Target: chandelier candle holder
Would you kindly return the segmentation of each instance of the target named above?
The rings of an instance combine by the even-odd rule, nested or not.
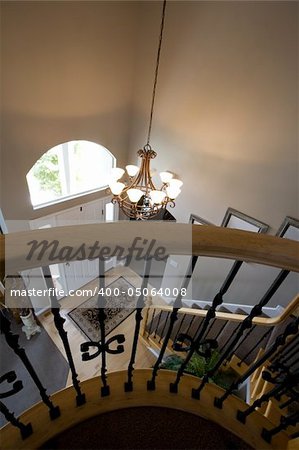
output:
[[[113,195],[112,203],[117,203],[126,216],[133,219],[140,220],[146,220],[156,216],[169,205],[171,207],[175,207],[175,200],[181,191],[182,181],[174,178],[172,173],[167,171],[159,173],[162,183],[161,189],[157,189],[153,182],[150,167],[150,163],[157,155],[150,145],[150,140],[154,107],[156,91],[163,34],[166,4],[166,0],[163,3],[158,50],[157,55],[151,105],[147,142],[145,146],[136,153],[141,159],[141,166],[131,165],[126,166],[126,171],[129,178],[129,182],[126,184],[120,181],[124,174],[125,170],[120,168],[113,168],[111,176],[110,189]]]

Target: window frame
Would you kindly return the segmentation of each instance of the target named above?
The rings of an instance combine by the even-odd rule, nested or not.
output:
[[[51,150],[56,147],[61,147],[63,154],[62,156],[65,160],[65,154],[66,148],[65,146],[71,142],[78,142],[82,141],[90,143],[99,146],[101,150],[105,150],[112,158],[112,168],[116,167],[117,162],[116,158],[111,151],[102,145],[96,142],[92,141],[88,141],[84,139],[75,139],[55,145],[42,154],[39,159],[35,161],[35,162],[27,173],[26,178],[28,189],[29,194],[33,210],[37,210],[65,202],[71,200],[89,195],[94,193],[106,191],[109,188],[109,184],[106,184],[100,187],[83,191],[76,193],[72,193],[58,197],[58,198],[34,205],[32,202],[30,186],[28,180],[28,175],[38,161]],[[69,166],[68,166],[65,173],[61,176],[66,176],[70,170]]]

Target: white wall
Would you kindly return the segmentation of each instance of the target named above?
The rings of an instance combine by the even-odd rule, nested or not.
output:
[[[273,233],[286,215],[299,216],[298,187],[298,2],[168,2],[151,143],[158,155],[153,164],[159,171],[169,169],[181,176],[184,182],[182,193],[178,199],[175,214],[179,221],[187,221],[191,212],[219,225],[229,205],[269,224]],[[132,122],[131,145],[131,160],[135,160],[135,152],[145,143],[161,8],[161,2],[144,2],[141,7],[139,26],[139,59],[134,100],[134,118]]]
[[[109,149],[117,158],[120,165],[126,162],[133,82],[132,72],[134,68],[135,50],[135,14],[136,6],[134,2],[11,2],[1,2],[1,93],[2,125],[1,129],[2,163],[1,177],[3,213],[6,219],[30,219],[72,206],[77,202],[72,201],[34,212],[31,205],[25,175],[38,158],[46,151],[57,144],[75,139],[85,139],[100,143]],[[78,200],[84,202],[99,198],[97,194]]]

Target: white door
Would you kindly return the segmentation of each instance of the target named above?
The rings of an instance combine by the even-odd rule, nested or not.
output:
[[[116,208],[111,202],[111,197],[97,200],[68,210],[60,213],[56,214],[56,222],[57,226],[90,223],[94,223],[108,221],[114,221],[116,216]],[[99,265],[98,260],[86,260],[84,261],[77,261],[60,264],[60,272],[64,271],[64,276],[66,281],[67,293],[71,291],[75,291],[88,283],[98,277],[99,273]],[[115,258],[111,258],[105,262],[105,271],[115,266]],[[84,239],[82,236],[82,243],[84,243]]]

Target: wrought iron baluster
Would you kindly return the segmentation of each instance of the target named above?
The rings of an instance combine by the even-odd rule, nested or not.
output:
[[[275,354],[279,351],[279,347],[284,346],[288,337],[298,332],[299,323],[299,319],[297,319],[287,325],[283,333],[278,336],[273,343],[258,360],[249,367],[245,373],[232,383],[230,387],[226,391],[221,398],[215,398],[214,403],[215,407],[222,408],[223,403],[228,397],[230,395],[239,388],[240,385],[247,379],[260,367],[267,361]]]
[[[22,423],[19,419],[15,417],[14,413],[12,412],[0,401],[0,411],[11,424],[16,427],[20,429],[21,437],[24,439],[31,435],[33,431],[32,427],[30,423],[26,425]],[[17,380],[16,372],[10,371],[0,377],[0,384],[5,381],[10,384],[13,383],[12,388],[8,391],[0,393],[0,399],[6,398],[11,396],[19,392],[23,389],[23,384],[21,380]]]
[[[130,361],[128,367],[128,377],[127,381],[124,386],[126,392],[129,392],[133,390],[133,375],[135,360],[136,355],[141,322],[143,318],[142,315],[142,311],[145,305],[144,298],[144,291],[146,287],[147,289],[149,279],[152,260],[151,258],[145,260],[143,278],[141,288],[141,293],[138,299],[136,308],[134,336],[133,341]]]
[[[217,318],[216,318],[214,319],[213,319],[211,323],[206,332],[206,337],[209,336],[209,335],[217,320]]]
[[[170,392],[174,393],[178,393],[178,385],[183,374],[190,360],[194,353],[199,347],[202,342],[203,337],[207,328],[208,328],[210,321],[215,317],[215,313],[216,309],[222,302],[222,295],[218,293],[215,297],[213,301],[212,306],[208,309],[207,314],[203,322],[203,326],[201,331],[196,338],[191,341],[190,348],[186,357],[177,372],[176,378],[174,382],[170,384]]]
[[[105,308],[106,304],[105,291],[105,261],[103,258],[99,258],[99,290],[97,300],[97,311],[99,323],[100,333],[99,341],[89,341],[82,343],[80,347],[82,354],[82,360],[85,361],[91,360],[101,355],[101,379],[102,383],[101,390],[101,397],[110,395],[110,389],[107,380],[107,376],[106,374],[107,370],[106,357],[107,353],[112,354],[119,354],[124,352],[124,346],[122,345],[125,341],[125,336],[121,334],[116,335],[106,340],[105,322],[106,316]],[[97,351],[91,355],[89,352],[90,347],[96,347]],[[110,344],[115,343],[120,344],[114,349],[110,348]]]
[[[254,352],[268,335],[272,332],[272,328],[270,326],[269,328],[257,342],[247,353],[237,364],[240,367],[245,360],[246,360],[248,356]],[[248,336],[247,334],[246,339]]]
[[[190,322],[186,331],[185,334],[188,335],[189,331],[191,328],[196,316],[194,315],[193,315],[191,320],[190,321]]]
[[[243,334],[246,330],[251,328],[253,318],[262,314],[262,309],[270,300],[279,287],[285,279],[290,272],[286,270],[282,270],[278,275],[258,304],[253,307],[250,313],[241,323],[241,325],[237,332],[235,332],[234,337],[232,341],[226,350],[222,354],[212,369],[209,370],[204,376],[198,388],[192,390],[192,397],[198,399],[200,398],[200,393],[208,381],[218,370],[224,362],[225,360],[229,359],[233,352],[236,346]]]
[[[19,419],[15,417],[13,413],[9,411],[9,410],[0,400],[0,412],[5,416],[6,420],[10,422],[15,427],[19,428],[21,435],[22,438],[25,439],[30,436],[33,432],[32,426],[31,423],[26,424],[22,423]]]
[[[288,352],[292,351],[295,346],[299,343],[299,334],[296,335],[282,348],[277,352],[271,360],[273,362],[274,362],[279,359],[284,357]]]
[[[12,349],[15,353],[20,359],[24,365],[38,389],[42,400],[49,410],[49,414],[51,419],[53,420],[60,416],[60,410],[58,406],[54,406],[50,398],[46,393],[46,389],[41,382],[27,355],[24,349],[18,344],[19,336],[15,334],[11,331],[11,324],[9,320],[0,309],[0,327],[1,331],[4,335],[7,343]]]
[[[264,428],[262,431],[262,436],[266,442],[270,443],[274,435],[279,433],[281,431],[285,430],[290,426],[295,426],[299,421],[299,411],[298,411],[286,417],[282,416],[281,415],[280,424],[272,429],[268,430]],[[299,434],[299,433],[295,434],[295,438],[297,436],[298,438]]]
[[[221,333],[224,329],[228,322],[227,319],[220,329],[214,339],[217,340],[219,337]]]
[[[161,343],[162,340],[164,336],[164,334],[166,327],[170,314],[170,312],[167,312],[166,317],[164,320],[164,324],[160,334],[160,337],[158,342]]]
[[[242,323],[240,323],[237,327],[237,328],[233,330],[233,332],[228,338],[219,350],[220,353],[224,351],[224,350],[228,345],[230,341],[234,338],[235,334],[236,333],[240,330]]]
[[[106,315],[104,309],[106,305],[106,300],[104,294],[99,293],[98,298],[98,302],[99,314],[98,314],[100,329],[100,340],[102,348],[101,357],[102,361],[101,368],[101,377],[103,386],[101,388],[101,396],[108,396],[110,393],[110,388],[107,382],[107,378],[106,371],[107,373],[106,362],[106,357],[105,338],[106,340],[105,331],[105,323]],[[100,291],[104,292],[105,288],[105,262],[103,258],[99,258],[99,285]]]
[[[279,362],[282,364],[284,364],[291,360],[294,356],[298,355],[299,351],[299,344],[297,349],[296,347],[292,352],[287,353],[283,358],[279,359]]]
[[[161,310],[158,316],[158,319],[157,324],[155,328],[154,337],[154,339],[156,339],[157,333],[157,331],[159,327],[162,315],[162,310]]]
[[[251,414],[257,408],[261,407],[264,402],[268,402],[271,398],[276,396],[276,395],[282,393],[280,392],[284,390],[284,385],[282,384],[278,384],[270,390],[254,401],[252,405],[250,407],[243,411],[238,410],[237,414],[237,418],[240,422],[245,423],[246,421],[247,416]]]
[[[156,312],[156,308],[153,308],[152,315],[148,331],[148,338],[152,332],[152,329],[155,316]]]
[[[72,377],[73,386],[76,392],[76,402],[77,406],[83,405],[86,401],[85,395],[86,394],[82,393],[72,354],[66,330],[64,329],[64,325],[65,319],[61,316],[60,311],[60,305],[57,299],[55,289],[49,265],[42,268],[42,269],[45,280],[46,286],[47,286],[51,302],[51,311],[53,315],[54,321],[55,326],[58,332],[64,347],[66,355],[69,365],[71,371]]]
[[[214,313],[216,312],[216,308],[223,303],[223,297],[226,293],[231,285],[244,261],[235,261],[231,268],[220,289],[218,293],[215,297],[213,302],[214,303],[217,297],[217,305],[214,311]],[[203,341],[207,336],[216,319],[215,320],[216,315],[211,312],[211,316],[207,323],[207,318],[208,312],[205,318],[200,324],[195,334],[195,338],[199,337]],[[225,323],[214,339],[217,340],[221,332],[224,328],[227,322]],[[209,327],[209,322],[214,319],[212,323],[211,327]],[[213,303],[212,304],[209,309],[213,308]]]
[[[211,306],[207,311],[207,313],[204,319],[201,323],[196,333],[195,337],[192,341],[187,355],[177,372],[176,378],[174,382],[170,384],[170,392],[174,393],[178,393],[178,385],[183,374],[188,364],[194,353],[200,346],[203,342],[207,330],[212,319],[216,318],[216,308],[223,303],[223,296],[229,288],[238,271],[242,264],[242,261],[235,261],[219,292],[215,296]]]
[[[182,307],[182,298],[181,289],[187,289],[188,286],[198,259],[198,256],[192,256],[190,261],[188,267],[186,274],[179,293],[175,300],[172,311],[170,315],[170,322],[159,354],[155,364],[153,368],[151,380],[148,380],[147,385],[147,390],[155,390],[155,381],[158,373],[159,367],[161,363],[167,347],[173,328],[175,322],[176,322],[179,309]]]
[[[184,314],[180,324],[176,333],[175,338],[174,336],[173,342],[175,342],[182,328],[184,321],[186,317],[186,314]]]

